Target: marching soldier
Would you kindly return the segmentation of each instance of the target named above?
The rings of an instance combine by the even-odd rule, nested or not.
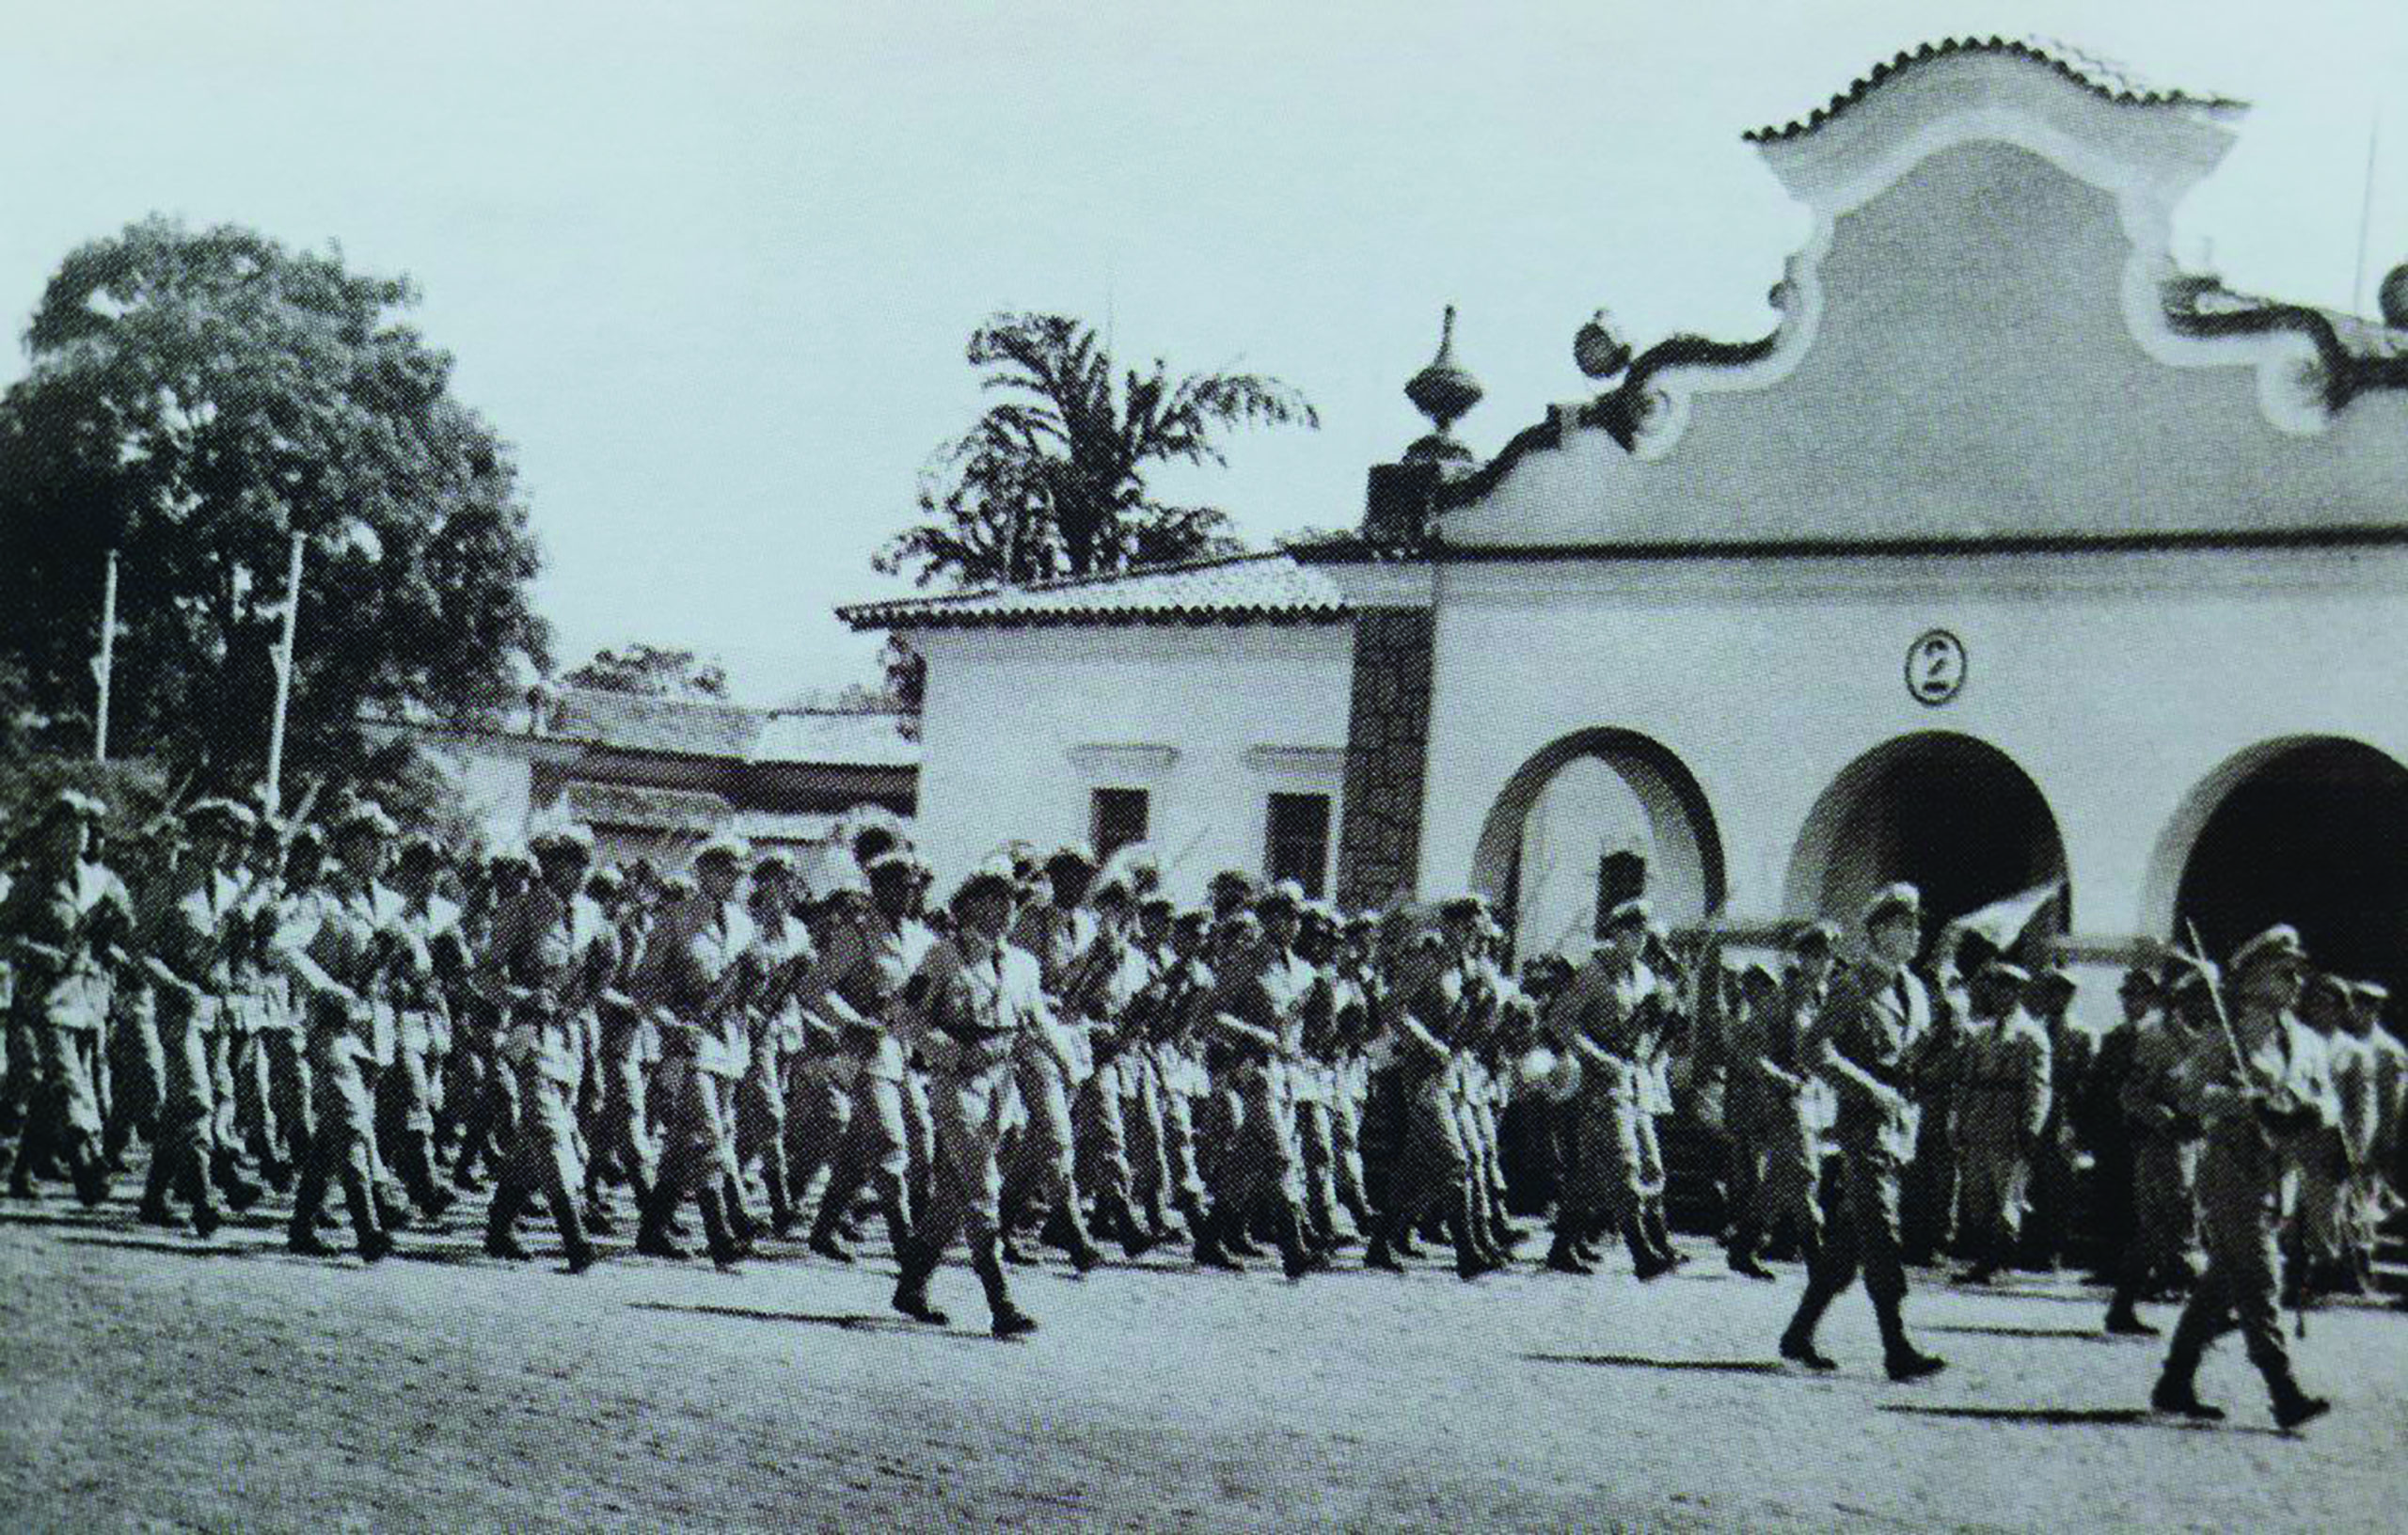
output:
[[[1034,1204],[1047,1207],[1047,1236],[1069,1254],[1075,1267],[1085,1273],[1101,1260],[1086,1231],[1076,1188],[1076,1144],[1070,1104],[1089,1068],[1084,1033],[1058,1011],[1075,962],[1094,942],[1097,915],[1083,904],[1096,866],[1085,847],[1060,848],[1042,866],[1052,898],[1031,902],[1014,926],[1009,942],[1037,959],[1049,1010],[1037,1029],[1022,1032],[1016,1040],[1015,1083],[1028,1119],[1022,1129],[1008,1204],[1015,1212]]]
[[[1312,970],[1291,952],[1301,914],[1302,892],[1285,879],[1264,892],[1256,904],[1259,940],[1232,953],[1229,963],[1216,971],[1216,985],[1202,1024],[1228,1043],[1233,1052],[1227,1073],[1239,1104],[1234,1138],[1222,1149],[1224,1174],[1211,1215],[1222,1245],[1267,1209],[1287,1276],[1295,1280],[1322,1264],[1305,1246],[1302,1167],[1288,1075],[1301,1049],[1305,1009],[1315,984]],[[1243,935],[1244,926],[1232,918],[1231,931]]]
[[[1386,1021],[1395,1052],[1395,1088],[1401,1112],[1397,1155],[1383,1217],[1364,1259],[1366,1266],[1402,1273],[1401,1251],[1409,1235],[1434,1207],[1442,1209],[1461,1279],[1473,1280],[1493,1270],[1472,1229],[1468,1155],[1453,1108],[1451,1067],[1473,987],[1471,953],[1481,910],[1476,902],[1460,898],[1441,907],[1438,930],[1417,934],[1402,953],[1388,1002]]]
[[[1579,1059],[1575,1163],[1569,1167],[1546,1268],[1574,1274],[1594,1273],[1576,1247],[1591,1232],[1618,1232],[1625,1242],[1637,1278],[1649,1281],[1671,1270],[1673,1263],[1656,1245],[1645,1224],[1651,1130],[1640,1128],[1645,1102],[1640,1079],[1652,1055],[1651,1020],[1662,983],[1642,958],[1652,911],[1643,897],[1633,897],[1615,907],[1608,915],[1598,947],[1556,999],[1550,1026],[1559,1049]]]
[[[704,845],[694,857],[695,894],[663,914],[647,973],[644,997],[662,1034],[663,1055],[655,1085],[660,1090],[666,1132],[662,1168],[635,1246],[639,1253],[675,1259],[689,1256],[670,1240],[669,1226],[686,1197],[693,1196],[702,1213],[711,1258],[721,1269],[733,1268],[742,1254],[725,1195],[737,1184],[732,1125],[729,1121],[734,1084],[749,1065],[744,1009],[753,978],[744,957],[752,945],[752,925],[742,905],[734,899],[748,848],[740,839],[722,833]]]
[[[2199,1206],[2209,1261],[2182,1312],[2150,1400],[2156,1409],[2210,1421],[2225,1414],[2195,1396],[2195,1369],[2215,1337],[2237,1327],[2269,1390],[2276,1423],[2293,1429],[2330,1410],[2330,1402],[2304,1392],[2294,1377],[2277,1310],[2279,1261],[2276,1230],[2289,1142],[2330,1127],[2329,1116],[2314,1074],[2313,1044],[2289,1011],[2301,995],[2306,955],[2296,929],[2278,926],[2248,941],[2232,957],[2231,1005],[2215,1036],[2198,1038],[2182,1078],[2188,1108],[2206,1127],[2199,1170]],[[2214,972],[2196,960],[2204,985],[2214,987]]]
[[[314,1126],[295,1196],[287,1246],[296,1253],[329,1257],[332,1251],[317,1237],[316,1219],[330,1181],[341,1183],[360,1257],[372,1264],[393,1248],[375,1199],[374,1114],[370,1077],[378,1034],[392,1029],[385,973],[407,940],[399,898],[379,880],[397,828],[377,805],[363,800],[336,822],[334,844],[337,866],[328,885],[277,936],[282,960],[306,998],[305,1024]]]
[[[837,1261],[852,1260],[837,1235],[840,1222],[865,1182],[872,1187],[898,1257],[909,1242],[918,1210],[912,1188],[913,1147],[910,1121],[910,1053],[915,1041],[909,1033],[902,991],[938,941],[920,915],[922,864],[907,850],[892,846],[872,857],[863,874],[868,882],[867,900],[848,897],[837,904],[824,928],[819,962],[805,985],[805,1007],[836,1026],[838,1049],[852,1057],[855,1099],[847,1131],[836,1150],[809,1241],[811,1251]]]
[[[2189,1257],[2195,1228],[2194,1188],[2201,1125],[2185,1107],[2181,1078],[2200,1034],[2216,1030],[2205,978],[2193,967],[2178,966],[2162,980],[2138,966],[2127,973],[2121,988],[2130,1037],[2117,1099],[2130,1148],[2129,1223],[2105,1325],[2110,1333],[2149,1337],[2158,1330],[2138,1316],[2135,1304],[2145,1296],[2188,1288],[2194,1277]]]
[[[1151,1248],[1154,1239],[1136,1220],[1132,1202],[1133,1182],[1126,1100],[1142,1093],[1123,1086],[1128,1078],[1142,1078],[1132,1054],[1141,1031],[1133,1009],[1153,969],[1150,959],[1131,934],[1135,896],[1127,884],[1115,878],[1096,889],[1091,897],[1097,928],[1087,950],[1074,962],[1060,1005],[1064,1021],[1084,1033],[1094,1068],[1078,1090],[1072,1105],[1082,1187],[1094,1195],[1097,1227],[1133,1259]]]
[[[2001,1267],[2010,1266],[2029,1197],[2030,1156],[2050,1120],[2052,1100],[2050,1037],[2018,1004],[2031,979],[2024,971],[2003,960],[1992,960],[1969,984],[1969,1016],[1957,1051],[1956,1136],[1960,1171],[1958,1228],[1974,1262],[1956,1276],[1958,1283],[1988,1284]]]
[[[142,934],[162,1043],[161,1096],[139,1219],[162,1226],[172,1221],[166,1199],[171,1192],[186,1200],[194,1229],[206,1238],[222,1221],[211,1187],[210,1150],[214,1123],[210,1042],[232,983],[229,944],[234,939],[243,894],[236,852],[255,821],[247,809],[229,799],[204,799],[188,807],[182,819],[188,844],[168,895]]]
[[[794,866],[785,854],[773,851],[755,861],[747,908],[755,933],[747,960],[756,973],[755,996],[748,1010],[748,1061],[736,1096],[735,1132],[739,1189],[744,1169],[760,1163],[771,1230],[784,1237],[797,1221],[785,1177],[786,1066],[805,1043],[803,1015],[793,995],[817,957],[810,934],[793,911]],[[731,1219],[741,1210],[740,1199],[730,1194]],[[739,1238],[752,1240],[738,1223]]]
[[[1902,1306],[1907,1290],[1899,1226],[1901,1179],[1917,1144],[1920,1113],[1913,1088],[1934,1035],[1931,999],[1910,967],[1920,945],[1921,896],[1915,886],[1902,882],[1884,888],[1867,906],[1863,923],[1869,952],[1834,983],[1810,1040],[1809,1057],[1840,1095],[1836,1132],[1844,1173],[1798,1306],[1781,1340],[1781,1356],[1826,1371],[1836,1365],[1814,1348],[1814,1331],[1828,1306],[1861,1274],[1883,1340],[1886,1371],[1893,1381],[1911,1381],[1944,1369],[1944,1361],[1915,1349],[1903,1327]]]
[[[404,919],[414,941],[404,951],[404,966],[396,973],[399,1015],[394,1061],[378,1081],[379,1139],[400,1174],[410,1199],[430,1221],[441,1218],[453,1199],[438,1181],[434,1141],[442,1063],[452,1045],[450,998],[470,966],[457,928],[458,910],[436,889],[444,862],[441,844],[421,832],[404,840],[396,862],[394,885],[404,903]]]
[[[1038,1323],[1013,1304],[1002,1263],[1000,1242],[1002,1176],[998,1159],[1017,1038],[1042,1024],[1045,1006],[1036,957],[1004,941],[1012,920],[1013,881],[1001,871],[981,868],[963,880],[948,903],[953,933],[934,944],[906,987],[906,1000],[917,1008],[931,1072],[936,1159],[933,1197],[903,1255],[893,1306],[907,1317],[939,1326],[948,1319],[929,1302],[927,1285],[957,1235],[967,1235],[974,1268],[985,1290],[994,1335],[1006,1338],[1033,1331]]]
[[[1725,1117],[1740,1176],[1734,1180],[1734,1219],[1727,1260],[1732,1271],[1761,1280],[1775,1277],[1758,1259],[1761,1241],[1787,1237],[1810,1258],[1819,1240],[1820,1219],[1815,1197],[1821,1153],[1806,1100],[1810,1067],[1802,1049],[1828,985],[1839,935],[1835,926],[1817,921],[1801,929],[1791,944],[1791,964],[1780,978],[1761,965],[1742,973],[1742,1014],[1733,1043]]]
[[[108,812],[100,799],[67,788],[54,797],[40,821],[31,860],[0,905],[0,939],[5,939],[15,977],[13,1019],[37,1053],[33,1093],[11,1176],[10,1193],[21,1199],[40,1198],[32,1179],[54,1160],[66,1165],[81,1202],[95,1207],[107,1195],[102,1109],[96,1077],[103,1030],[110,1002],[111,950],[133,927],[132,899],[105,866],[87,861],[93,831]]]
[[[2035,1269],[2053,1271],[2071,1247],[2082,1195],[2077,1171],[2082,1148],[2076,1137],[2073,1114],[2093,1056],[2092,1037],[2070,1019],[2078,985],[2070,973],[2059,966],[2034,974],[2026,989],[2025,1009],[2042,1027],[2050,1048],[2051,1088],[2048,1119],[2030,1152],[2030,1211],[2022,1231],[2023,1257]]]
[[[1208,1246],[1202,1155],[1197,1145],[1196,1106],[1212,1090],[1198,1038],[1202,1007],[1207,1005],[1216,982],[1205,957],[1212,918],[1208,910],[1191,908],[1175,913],[1169,930],[1170,954],[1143,1000],[1154,1068],[1162,1084],[1161,1110],[1165,1187],[1163,1198],[1179,1210],[1200,1254]]]
[[[484,1246],[492,1257],[521,1261],[530,1257],[514,1235],[515,1222],[539,1194],[561,1233],[567,1271],[581,1273],[595,1260],[577,1203],[583,1180],[574,1100],[584,1069],[585,1011],[614,966],[614,935],[601,910],[581,893],[594,850],[591,831],[573,826],[538,837],[532,846],[539,875],[497,919],[479,972],[485,989],[501,1007],[501,1062],[515,1079],[516,1119],[488,1210]]]

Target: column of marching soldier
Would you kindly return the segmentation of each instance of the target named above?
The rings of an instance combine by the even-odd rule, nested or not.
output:
[[[1269,1242],[1291,1280],[1363,1243],[1365,1266],[1401,1271],[1419,1237],[1445,1242],[1465,1280],[1503,1267],[1527,1235],[1509,1219],[1507,1163],[1554,1195],[1546,1270],[1586,1275],[1616,1242],[1642,1281],[1674,1269],[1658,1132],[1677,1056],[1695,1100],[1720,1093],[1732,1270],[1767,1280],[1766,1254],[1803,1257],[1807,1285],[1780,1352],[1805,1369],[1831,1369],[1814,1339],[1822,1310],[1861,1274],[1894,1380],[1941,1369],[1905,1333],[1906,1270],[1947,1247],[1971,1258],[1967,1284],[2068,1253],[2080,1211],[2115,1332],[2151,1333],[2136,1303],[2187,1296],[2153,1400],[2159,1410],[2216,1417],[2191,1385],[2206,1345],[2237,1326],[2287,1428],[2326,1410],[2291,1377],[2277,1305],[2367,1286],[2375,1230],[2407,1181],[2408,1053],[2383,1022],[2384,989],[2311,970],[2296,931],[2273,927],[2216,966],[2178,949],[2126,973],[2120,1021],[2098,1041],[2069,1021],[2075,985],[2062,969],[2028,973],[1952,924],[1926,953],[1914,887],[1882,890],[1852,939],[1826,921],[1794,934],[1784,966],[1728,967],[1710,940],[1677,944],[1639,899],[1613,908],[1586,963],[1546,956],[1508,975],[1503,935],[1478,897],[1344,917],[1289,884],[1216,876],[1206,907],[1175,907],[1141,849],[1099,867],[1084,848],[997,858],[930,909],[928,868],[889,830],[853,835],[851,878],[814,899],[784,856],[713,838],[672,878],[644,862],[596,869],[591,834],[574,826],[534,838],[529,852],[465,863],[359,800],[314,827],[279,825],[220,799],[143,830],[106,867],[93,842],[107,807],[67,790],[22,829],[0,909],[11,1195],[62,1170],[97,1205],[137,1134],[150,1147],[139,1218],[209,1233],[272,1186],[293,1193],[289,1246],[322,1256],[336,1189],[363,1259],[388,1254],[393,1232],[489,1185],[485,1251],[521,1260],[520,1218],[541,1203],[575,1273],[634,1200],[637,1253],[677,1259],[689,1199],[714,1261],[734,1266],[766,1228],[843,1262],[858,1209],[881,1216],[901,1270],[894,1306],[940,1323],[927,1286],[953,1243],[965,1239],[999,1336],[1032,1330],[1006,1278],[1032,1229],[1084,1274],[1101,1261],[1096,1234],[1136,1256],[1179,1235],[1200,1266],[1238,1271]]]

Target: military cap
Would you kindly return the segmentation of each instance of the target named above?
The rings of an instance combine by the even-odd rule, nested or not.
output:
[[[413,832],[402,841],[396,856],[399,863],[408,866],[429,863],[440,864],[444,858],[444,847],[441,842],[429,832]]]
[[[1465,893],[1448,897],[1439,904],[1437,910],[1441,920],[1472,920],[1484,916],[1488,910],[1485,900],[1476,894]]]
[[[1781,983],[1780,976],[1769,963],[1759,960],[1751,962],[1740,971],[1739,977],[1743,986],[1751,984],[1777,989]]]
[[[791,857],[782,850],[773,849],[761,855],[754,862],[752,871],[752,878],[756,882],[766,879],[782,879],[791,881],[796,876],[796,868]]]
[[[1259,933],[1262,925],[1253,911],[1243,909],[1235,911],[1216,926],[1216,937],[1239,933]]]
[[[529,875],[535,874],[537,865],[533,855],[526,849],[517,847],[498,848],[488,856],[486,862],[489,872],[498,874],[509,869]]]
[[[1793,937],[1789,946],[1794,953],[1829,952],[1837,949],[1842,936],[1838,925],[1825,919],[1818,919],[1801,926]]]
[[[1059,868],[1073,866],[1092,872],[1097,866],[1097,862],[1091,849],[1084,843],[1070,843],[1055,850],[1045,859],[1042,866],[1045,872],[1051,873]]]
[[[71,787],[61,787],[54,795],[45,809],[45,818],[55,818],[71,815],[87,822],[104,819],[108,813],[107,805],[96,797]]]
[[[2380,1006],[2388,1001],[2390,994],[2387,986],[2381,982],[2372,980],[2358,980],[2353,987],[2354,996],[2360,1001]]]
[[[571,823],[531,838],[530,850],[539,862],[567,857],[591,860],[594,851],[594,841],[592,831],[580,823]]]
[[[194,802],[184,810],[181,818],[183,826],[192,831],[213,829],[233,836],[247,833],[259,824],[259,818],[248,807],[230,799],[219,797],[206,797]]]
[[[1211,892],[1245,892],[1250,894],[1255,889],[1255,880],[1249,876],[1237,870],[1224,870],[1212,877],[1207,888]]]
[[[1862,923],[1868,929],[1890,918],[1901,915],[1919,921],[1922,909],[1921,892],[1913,883],[1897,881],[1885,886],[1869,900],[1863,910]]]
[[[337,838],[345,838],[359,834],[368,834],[388,839],[399,835],[399,827],[378,803],[372,799],[361,799],[345,809],[333,822],[333,832]],[[300,840],[297,834],[294,840],[297,847]]]
[[[1308,922],[1318,924],[1334,930],[1340,926],[1341,919],[1336,908],[1325,900],[1314,899],[1306,902],[1302,910],[1302,916]]]
[[[1133,904],[1136,894],[1126,880],[1116,877],[1098,885],[1087,893],[1088,904],[1100,906],[1109,900],[1118,904]]]
[[[2177,999],[2186,992],[2203,986],[2211,989],[2221,982],[2221,972],[2215,964],[2204,958],[2177,951],[2168,954],[2165,959],[2162,978],[2164,993],[2169,1000]]]
[[[660,884],[664,899],[673,903],[689,899],[699,894],[699,887],[690,875],[681,872],[666,878]]]
[[[864,878],[874,878],[881,874],[894,875],[907,875],[917,874],[922,862],[908,850],[898,846],[890,846],[867,860],[862,866]]]
[[[625,876],[615,867],[604,866],[595,869],[590,874],[586,882],[586,891],[596,898],[607,899],[615,898],[624,892],[626,883]]]
[[[1283,878],[1263,889],[1256,897],[1255,904],[1259,911],[1283,908],[1300,913],[1306,903],[1305,892],[1295,879]]]
[[[723,859],[739,865],[750,856],[750,844],[743,838],[732,832],[722,831],[715,834],[702,844],[693,856],[693,862],[696,865],[708,859]]]
[[[2227,968],[2238,978],[2255,965],[2280,959],[2304,963],[2307,957],[2304,942],[2296,928],[2288,925],[2277,925],[2248,940],[2231,957]]]
[[[1199,931],[1210,927],[1213,921],[1213,913],[1206,907],[1191,906],[1177,910],[1173,918],[1174,926],[1180,928],[1192,928]]]
[[[855,831],[850,841],[850,849],[856,861],[865,866],[900,846],[900,839],[893,830],[881,825],[873,824],[863,826]]]
[[[2030,976],[2030,984],[2034,991],[2044,994],[2055,992],[2069,996],[2079,991],[2079,984],[2072,973],[2061,965],[2053,965]]]
[[[958,911],[974,900],[994,894],[1012,896],[1017,893],[1017,883],[1009,870],[990,862],[972,870],[954,890],[947,903],[949,909]]]
[[[2034,982],[2035,978],[2030,972],[2004,959],[1992,959],[1981,967],[1972,978],[1975,982],[1989,985],[2012,987],[2020,990]]]
[[[1138,908],[1141,912],[1156,912],[1172,913],[1176,909],[1176,902],[1157,889],[1147,893],[1138,902]]]
[[[1619,903],[1609,910],[1604,925],[1604,931],[1610,932],[1625,926],[1635,926],[1644,930],[1652,926],[1654,918],[1652,904],[1644,896],[1633,896]]]

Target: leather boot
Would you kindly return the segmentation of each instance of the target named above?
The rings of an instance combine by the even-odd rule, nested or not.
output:
[[[1467,1195],[1459,1190],[1450,1201],[1451,1207],[1445,1216],[1445,1227],[1450,1239],[1455,1256],[1455,1269],[1459,1278],[1470,1282],[1493,1271],[1492,1264],[1476,1241]]]
[[[927,1285],[936,1267],[936,1258],[924,1244],[915,1242],[897,1247],[901,1270],[891,1303],[895,1310],[915,1321],[940,1327],[947,1324],[947,1315],[930,1305],[927,1292]]]
[[[751,1256],[761,1228],[759,1224],[749,1212],[744,1204],[741,1185],[735,1178],[723,1176],[719,1182],[723,1215],[738,1258]]]
[[[2329,1412],[2332,1404],[2328,1400],[2305,1394],[2289,1376],[2282,1376],[2270,1383],[2273,1416],[2278,1426],[2287,1431],[2293,1430]]]
[[[724,1272],[734,1272],[742,1255],[730,1226],[722,1191],[718,1182],[706,1182],[696,1195],[709,1254],[715,1265]]]
[[[454,1195],[442,1187],[435,1176],[435,1161],[430,1135],[415,1131],[403,1135],[399,1150],[400,1170],[410,1200],[429,1221],[439,1221],[454,1201]]]
[[[1660,1200],[1651,1198],[1645,1202],[1642,1212],[1642,1222],[1650,1243],[1669,1267],[1676,1268],[1686,1263],[1687,1258],[1671,1242]]]
[[[1581,1260],[1569,1238],[1568,1228],[1559,1223],[1550,1249],[1543,1260],[1543,1267],[1549,1271],[1582,1276],[1592,1275],[1595,1271],[1591,1265]]]
[[[517,1241],[514,1227],[516,1220],[529,1202],[529,1191],[514,1180],[506,1180],[497,1188],[488,1210],[484,1237],[483,1249],[487,1256],[513,1261],[529,1261],[531,1256]]]
[[[186,1160],[180,1181],[190,1207],[192,1225],[196,1233],[205,1240],[213,1236],[223,1222],[214,1201],[208,1178],[196,1160]]]
[[[1808,1285],[1781,1339],[1779,1351],[1782,1358],[1802,1364],[1815,1370],[1828,1371],[1836,1369],[1835,1362],[1819,1353],[1814,1345],[1814,1333],[1821,1318],[1836,1292],[1810,1271]]]
[[[379,1220],[376,1206],[367,1180],[356,1172],[346,1170],[342,1180],[346,1205],[350,1214],[359,1255],[365,1263],[374,1264],[394,1250],[392,1239]]]
[[[1291,1281],[1301,1279],[1306,1274],[1328,1268],[1327,1259],[1311,1251],[1304,1242],[1301,1217],[1295,1208],[1283,1203],[1275,1216],[1284,1275]]]
[[[1016,1306],[1009,1294],[1007,1281],[993,1241],[979,1243],[974,1257],[974,1268],[979,1277],[990,1312],[990,1329],[998,1338],[1008,1338],[1035,1331],[1038,1323]]]
[[[571,1274],[584,1273],[595,1260],[595,1253],[584,1231],[576,1202],[562,1190],[555,1190],[547,1197],[550,1212],[562,1235],[566,1270]]]
[[[674,1242],[669,1233],[669,1224],[683,1197],[673,1179],[664,1177],[655,1184],[641,1207],[639,1233],[635,1242],[635,1251],[640,1254],[673,1260],[684,1260],[690,1258],[690,1253]]]
[[[225,1195],[229,1207],[238,1213],[246,1211],[261,1197],[263,1190],[245,1178],[235,1163],[230,1149],[219,1147],[210,1156],[210,1167],[215,1186]]]
[[[1622,1233],[1632,1262],[1634,1275],[1643,1282],[1652,1280],[1671,1271],[1672,1263],[1658,1252],[1649,1239],[1640,1215],[1635,1212],[1625,1216],[1622,1224]]]
[[[1896,1299],[1876,1299],[1877,1318],[1883,1341],[1885,1370],[1893,1382],[1907,1382],[1935,1374],[1945,1368],[1945,1361],[1934,1355],[1925,1354],[1915,1349],[1906,1336]]]
[[[146,1176],[144,1191],[136,1211],[136,1219],[139,1224],[169,1227],[176,1223],[166,1200],[170,1180],[170,1162],[167,1156],[154,1149]]]
[[[798,1221],[798,1215],[789,1199],[784,1175],[778,1157],[772,1154],[764,1159],[763,1179],[768,1205],[769,1228],[773,1234],[781,1238],[788,1237]]]
[[[1103,1233],[1118,1242],[1127,1257],[1133,1260],[1140,1258],[1155,1244],[1150,1233],[1140,1226],[1125,1199],[1113,1195],[1099,1202],[1099,1225]]]
[[[300,1170],[287,1237],[287,1250],[306,1256],[331,1257],[335,1251],[318,1233],[318,1221],[328,1181],[325,1173],[313,1156]]]
[[[1244,1273],[1244,1263],[1229,1250],[1226,1241],[1227,1219],[1225,1212],[1217,1210],[1208,1212],[1198,1211],[1190,1218],[1196,1230],[1194,1247],[1194,1258],[1198,1265],[1236,1273]]]

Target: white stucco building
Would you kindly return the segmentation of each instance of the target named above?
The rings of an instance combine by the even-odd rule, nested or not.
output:
[[[852,608],[850,622],[901,631],[929,660],[920,815],[923,843],[950,873],[1005,839],[1096,836],[1144,796],[1143,827],[1192,890],[1215,868],[1312,861],[1310,800],[1327,815],[1321,867],[1345,901],[1478,888],[1501,903],[1530,949],[1585,941],[1597,894],[1642,881],[1671,918],[1759,935],[1816,912],[1847,913],[1887,878],[1921,882],[1938,919],[2056,878],[2069,952],[2100,965],[2195,921],[2215,949],[2279,917],[2344,969],[2408,978],[2408,275],[2385,284],[2389,326],[2229,292],[2168,257],[2172,211],[2231,146],[2242,109],[2133,83],[2026,45],[1973,41],[1903,55],[1807,120],[1748,135],[1813,224],[1776,291],[1777,329],[1750,342],[1674,337],[1632,358],[1592,335],[1581,354],[1601,392],[1554,412],[1480,466],[1448,434],[1479,391],[1447,350],[1411,392],[1439,425],[1396,465],[1374,467],[1361,535],[1290,552],[1113,579]]]

